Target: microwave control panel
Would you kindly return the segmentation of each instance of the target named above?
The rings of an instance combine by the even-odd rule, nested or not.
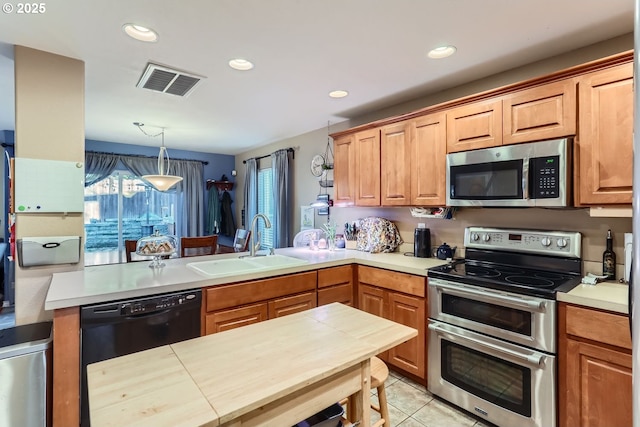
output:
[[[531,186],[530,185],[531,193],[530,197],[535,199],[552,198],[556,198],[560,196],[560,156],[548,156],[544,157],[531,158],[529,164],[529,170]]]

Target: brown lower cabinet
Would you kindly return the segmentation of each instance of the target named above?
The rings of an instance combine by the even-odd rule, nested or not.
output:
[[[350,264],[344,266],[332,267],[318,270],[318,284],[317,286],[318,306],[324,305],[337,302],[352,306],[354,301],[354,289],[353,285],[354,281],[354,266]]]
[[[400,323],[418,330],[418,336],[407,341],[380,355],[387,363],[396,367],[423,380],[426,380],[426,301],[425,297],[426,287],[426,277],[413,275],[364,266],[358,266],[358,297],[359,309],[384,318]]]
[[[203,328],[203,335],[215,333],[306,310],[317,306],[317,298],[316,291],[317,275],[316,271],[301,273],[260,280],[250,281],[227,285],[216,286],[204,289],[205,301]]]
[[[560,427],[571,427],[576,426],[589,427],[632,426],[632,361],[628,319],[622,315],[563,303],[559,303],[559,401],[558,410]]]

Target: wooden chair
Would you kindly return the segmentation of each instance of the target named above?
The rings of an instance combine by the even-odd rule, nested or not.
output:
[[[210,236],[196,237],[181,237],[181,257],[212,255],[216,253],[217,249],[217,243],[218,235],[208,235]]]
[[[387,365],[382,360],[375,356],[370,359],[370,389],[376,388],[377,392],[379,405],[375,405],[372,401],[371,408],[380,414],[381,419],[371,425],[374,427],[391,427],[388,406],[384,384],[390,374]],[[348,399],[344,399],[339,403],[346,406],[348,402]],[[347,418],[349,418],[349,414],[347,412]]]
[[[126,262],[132,262],[132,254],[135,254],[136,250],[137,242],[137,240],[125,240],[124,243],[125,246]],[[137,261],[141,261],[139,260],[134,260]]]
[[[250,239],[251,231],[243,229],[237,229],[234,237],[233,246],[222,245],[218,245],[218,249],[217,253],[226,253],[243,252],[248,250]]]

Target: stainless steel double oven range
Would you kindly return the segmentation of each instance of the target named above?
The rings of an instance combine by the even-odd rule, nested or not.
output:
[[[467,227],[464,238],[465,258],[428,270],[429,337],[428,342],[428,387],[431,392],[501,427],[555,427],[557,422],[556,399],[557,393],[556,374],[557,332],[556,292],[570,290],[581,281],[581,233]]]

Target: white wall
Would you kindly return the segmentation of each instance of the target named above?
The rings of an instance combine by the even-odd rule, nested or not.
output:
[[[15,46],[15,93],[16,102],[15,157],[69,161],[84,163],[84,63],[78,60],[20,46]],[[20,268],[16,261],[15,280],[15,303],[16,325],[25,324],[50,319],[53,313],[44,311],[44,302],[52,272],[56,272],[83,269],[82,257],[80,263],[72,265]],[[69,235],[84,236],[83,213],[65,215],[59,214],[18,214],[16,216],[16,238],[40,236],[64,236]],[[48,179],[34,170],[33,180]],[[83,193],[83,186],[65,190]]]

